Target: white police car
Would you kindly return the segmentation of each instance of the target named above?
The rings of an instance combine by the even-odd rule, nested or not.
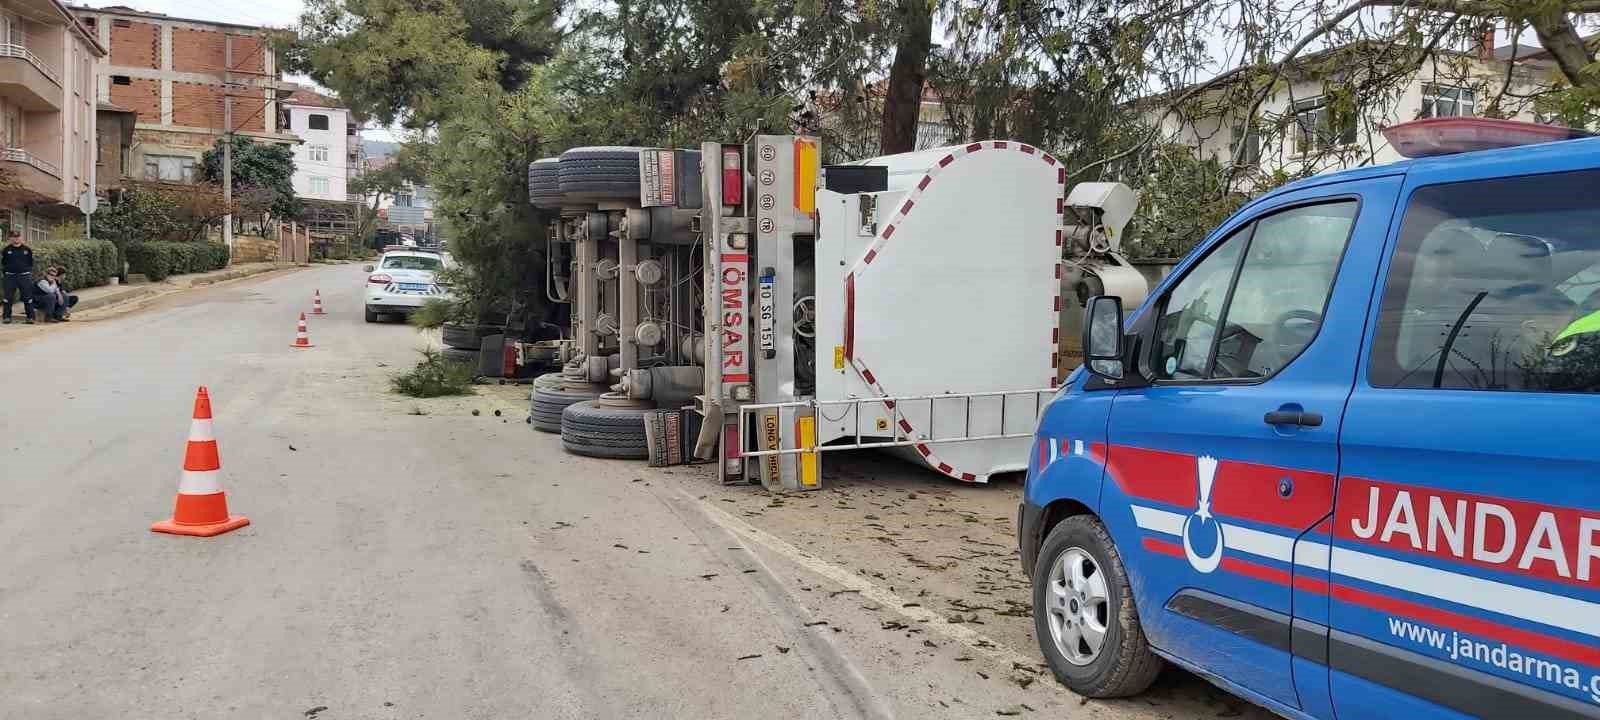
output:
[[[427,300],[435,298],[446,299],[450,297],[448,290],[437,282],[436,273],[448,266],[445,257],[439,253],[408,248],[385,252],[376,264],[366,266],[365,318],[366,322],[377,322],[381,315],[405,315],[421,307]]]

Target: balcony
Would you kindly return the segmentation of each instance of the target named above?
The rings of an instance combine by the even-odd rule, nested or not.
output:
[[[12,177],[11,187],[3,193],[5,202],[42,203],[62,203],[63,185],[60,167],[21,148],[0,148],[0,164]]]
[[[28,111],[59,111],[62,107],[64,93],[58,73],[24,45],[11,43],[0,44],[0,94]]]

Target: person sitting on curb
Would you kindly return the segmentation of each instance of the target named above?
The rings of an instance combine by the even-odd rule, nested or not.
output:
[[[69,310],[77,301],[77,297],[67,293],[62,281],[63,273],[61,267],[51,267],[46,270],[44,277],[36,284],[35,299],[47,323],[61,322],[69,320]]]
[[[9,231],[9,242],[0,253],[0,275],[3,275],[3,284],[0,284],[0,322],[8,324],[12,322],[14,294],[20,294],[24,307],[24,319],[27,324],[33,324],[33,299],[34,281],[32,276],[34,265],[33,251],[25,242],[20,231],[13,229]]]

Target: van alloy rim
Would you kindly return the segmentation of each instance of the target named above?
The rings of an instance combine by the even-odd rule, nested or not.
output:
[[[1049,630],[1058,652],[1071,664],[1081,666],[1090,664],[1099,656],[1107,634],[1110,611],[1107,587],[1104,576],[1095,560],[1083,548],[1073,547],[1063,552],[1052,566],[1045,601]]]

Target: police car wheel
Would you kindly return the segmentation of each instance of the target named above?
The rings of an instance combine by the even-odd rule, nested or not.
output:
[[[1103,525],[1091,515],[1068,517],[1053,528],[1043,544],[1033,576],[1035,629],[1044,655],[1058,681],[1080,695],[1095,698],[1122,697],[1141,693],[1154,681],[1163,663],[1150,649],[1142,629],[1128,578],[1114,544]]]

